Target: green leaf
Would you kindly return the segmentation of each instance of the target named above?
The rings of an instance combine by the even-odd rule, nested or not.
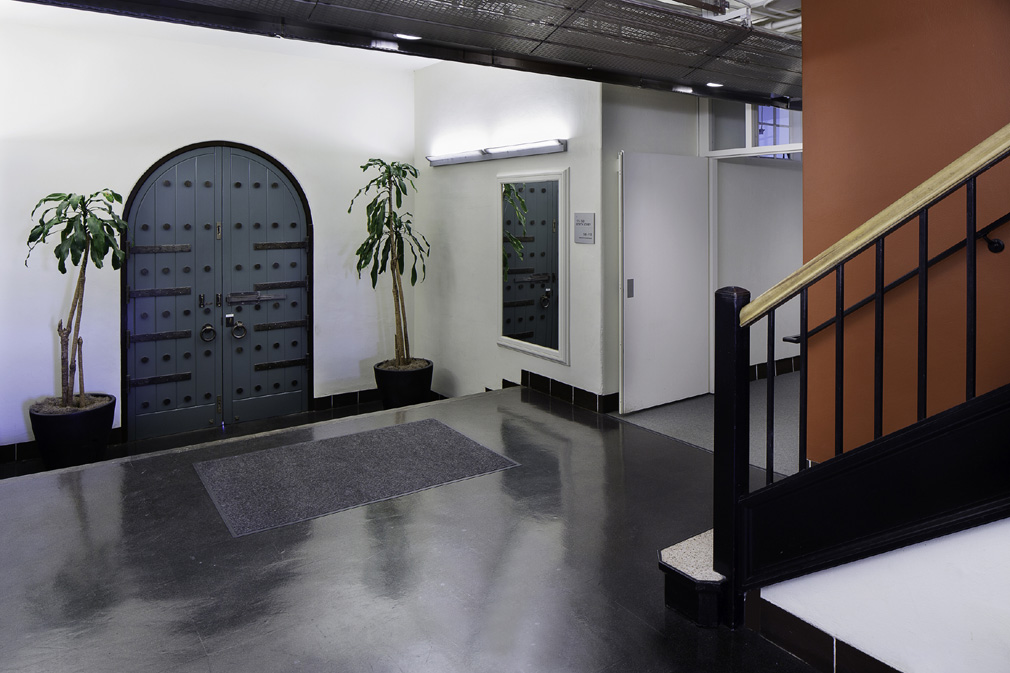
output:
[[[32,228],[32,229],[29,235],[28,242],[30,244],[35,242],[42,238],[44,233],[46,232],[46,227],[41,224]]]
[[[391,251],[391,247],[392,239],[387,237],[384,245],[382,249],[381,258],[381,264],[380,271],[383,272],[386,270]]]

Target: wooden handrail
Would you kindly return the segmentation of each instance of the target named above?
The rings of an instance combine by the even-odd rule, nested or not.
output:
[[[830,272],[834,267],[859,253],[915,215],[919,211],[958,187],[971,176],[1010,151],[1010,123],[941,170],[815,257],[745,306],[740,313],[740,327],[751,324]]]

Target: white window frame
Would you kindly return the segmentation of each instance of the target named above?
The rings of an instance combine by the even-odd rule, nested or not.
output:
[[[745,147],[716,150],[711,149],[711,122],[710,99],[702,97],[699,101],[700,107],[698,137],[698,146],[699,156],[714,158],[725,158],[770,155],[774,154],[801,153],[803,149],[803,143],[794,143],[760,146],[756,144],[754,119],[757,105],[753,104],[745,104]]]

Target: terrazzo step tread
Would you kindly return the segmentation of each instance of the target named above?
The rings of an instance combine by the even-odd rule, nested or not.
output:
[[[659,552],[659,566],[664,574],[664,598],[666,606],[679,612],[700,626],[707,627],[718,626],[725,577],[712,569],[713,549],[713,530],[701,534],[678,543]]]
[[[665,549],[660,552],[660,562],[672,569],[680,572],[697,581],[714,582],[719,582],[725,579],[723,575],[713,570],[713,530],[711,529],[698,535],[683,541]]]

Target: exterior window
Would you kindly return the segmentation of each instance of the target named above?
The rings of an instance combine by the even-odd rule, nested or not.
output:
[[[769,106],[756,106],[754,144],[759,147],[787,145],[794,142],[800,142],[799,133],[792,133],[792,122],[799,119],[799,114],[785,109]],[[787,159],[791,158],[791,152],[760,155],[769,158]]]
[[[700,142],[699,155],[719,158],[735,156],[757,156],[782,159],[797,159],[802,150],[802,112],[773,106],[752,104],[716,99],[702,99],[699,135]]]

